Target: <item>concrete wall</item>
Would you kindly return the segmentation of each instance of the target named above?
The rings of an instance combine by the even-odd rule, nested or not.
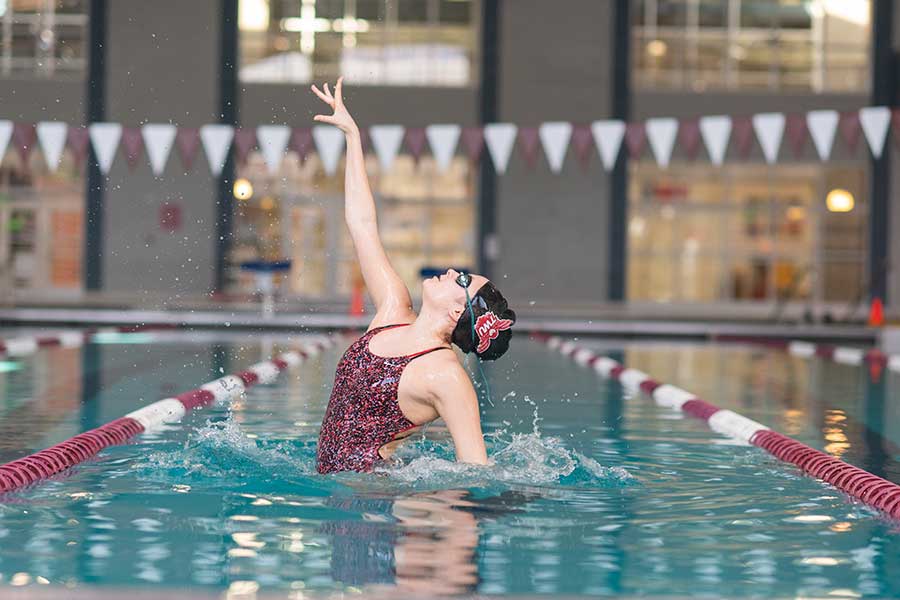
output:
[[[497,179],[497,227],[500,251],[493,277],[514,306],[534,302],[535,309],[546,308],[555,300],[564,299],[569,303],[602,302],[607,296],[609,178],[599,166],[599,159],[594,156],[588,173],[582,173],[571,151],[561,174],[552,174],[543,158],[535,172],[530,174],[517,152],[513,157],[507,174]],[[586,122],[611,116],[611,96],[612,3],[593,0],[569,0],[565,10],[550,10],[544,0],[519,0],[501,3],[499,81],[498,86],[499,120],[532,126],[547,120]]]
[[[208,169],[201,149],[191,173],[185,173],[176,148],[162,177],[154,178],[145,154],[132,172],[121,151],[108,178],[104,209],[105,229],[103,288],[110,291],[165,290],[174,294],[210,291],[214,280],[215,202],[216,184]],[[171,122],[183,126],[196,126],[217,121],[219,101],[218,76],[220,3],[214,2],[116,0],[109,3],[107,62],[107,119],[135,127],[148,122]],[[160,208],[166,201],[181,207],[181,228],[173,233],[164,232],[159,223]]]
[[[63,80],[47,80],[32,78],[1,78],[0,83],[0,118],[23,122],[36,122],[44,120],[58,120],[73,124],[84,124],[86,109],[84,101],[85,97],[86,81],[81,79]]]

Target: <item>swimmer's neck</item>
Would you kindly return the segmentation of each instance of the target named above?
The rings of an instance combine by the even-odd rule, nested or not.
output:
[[[425,307],[423,307],[414,321],[406,328],[408,333],[415,341],[417,345],[428,346],[435,346],[449,345],[453,329],[455,325],[450,319],[449,314],[437,314]]]

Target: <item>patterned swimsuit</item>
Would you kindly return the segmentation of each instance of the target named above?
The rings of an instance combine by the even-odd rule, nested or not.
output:
[[[333,390],[321,428],[317,451],[317,471],[322,474],[344,471],[369,472],[381,458],[378,452],[381,447],[395,439],[395,435],[417,427],[401,413],[398,401],[398,386],[405,367],[415,358],[447,347],[437,347],[410,355],[395,357],[383,357],[373,354],[369,349],[369,342],[378,332],[406,325],[389,325],[369,331],[348,348],[337,367]]]

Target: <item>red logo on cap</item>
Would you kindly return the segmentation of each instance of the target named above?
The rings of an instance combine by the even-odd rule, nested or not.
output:
[[[513,324],[513,320],[502,319],[498,318],[493,312],[488,312],[480,316],[476,321],[475,329],[479,340],[476,350],[479,354],[485,352],[490,346],[492,340],[497,339],[501,331],[509,330]]]

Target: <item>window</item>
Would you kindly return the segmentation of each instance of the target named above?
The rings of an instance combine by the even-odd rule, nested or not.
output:
[[[631,300],[670,302],[797,301],[853,302],[865,288],[866,227],[867,215],[864,166],[816,165],[727,165],[710,177],[708,167],[681,164],[662,171],[654,164],[643,162],[631,166],[628,239],[629,246],[628,291]],[[848,212],[832,212],[825,201],[830,190],[844,190],[854,199]]]
[[[229,290],[249,294],[257,288],[253,276],[240,270],[240,262],[287,259],[292,261],[291,272],[279,283],[282,296],[328,300],[349,298],[357,281],[361,281],[356,256],[344,222],[343,167],[333,176],[326,176],[316,154],[302,162],[290,151],[275,175],[269,174],[259,153],[252,153],[247,164],[239,168],[239,176],[249,179],[255,192],[247,201],[235,201],[235,236],[230,257]],[[421,268],[473,267],[475,242],[474,180],[476,172],[465,157],[457,157],[445,172],[439,171],[431,156],[422,156],[418,164],[409,155],[398,156],[389,172],[382,172],[374,156],[367,157],[368,171],[378,210],[379,227],[384,245],[393,265],[414,296],[421,292]]]
[[[40,77],[79,76],[85,71],[88,12],[88,0],[0,0],[0,76],[31,75]]]
[[[633,0],[633,61],[636,84],[646,89],[757,89],[824,92],[861,92],[868,88],[870,28],[870,0]]]
[[[241,68],[240,79],[246,82],[303,83],[315,80],[332,80],[344,74],[357,85],[468,86],[474,79],[475,52],[477,45],[476,16],[477,0],[240,0],[239,12]]]

